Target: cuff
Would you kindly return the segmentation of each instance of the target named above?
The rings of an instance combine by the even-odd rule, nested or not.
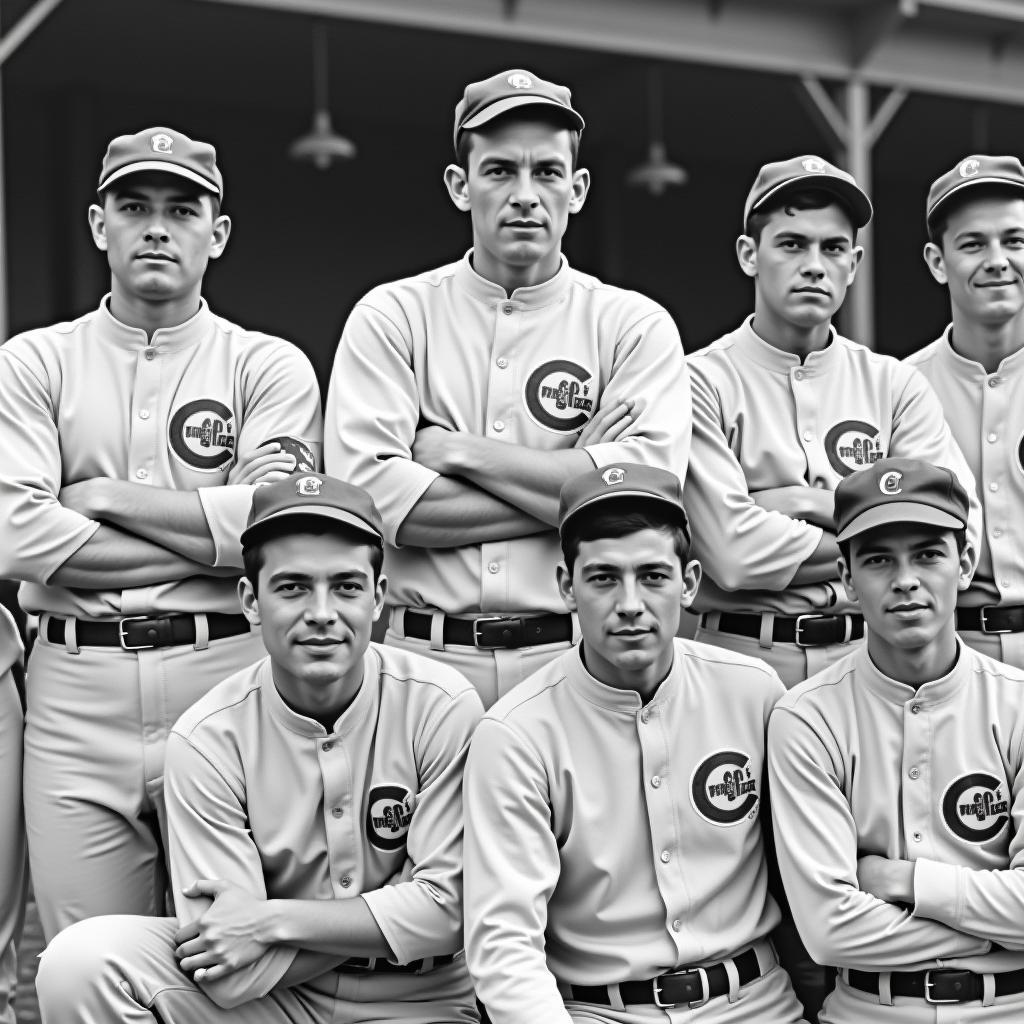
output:
[[[242,567],[240,536],[245,527],[251,507],[254,486],[238,484],[198,488],[198,493],[215,549],[214,567],[228,566],[238,568]]]
[[[397,541],[397,534],[412,509],[431,485],[442,475],[411,460],[401,460],[404,479],[399,488],[392,489],[386,494],[377,489],[371,490],[384,523],[386,543],[395,548],[401,547]]]
[[[955,927],[959,916],[960,890],[960,870],[959,866],[919,858],[915,861],[914,876],[914,903],[913,916],[936,921]]]
[[[406,889],[407,883],[398,886],[386,885],[361,895],[390,947],[396,964],[406,964],[417,959],[447,954],[455,951],[457,940],[452,941],[438,931],[437,924],[444,912],[432,904],[428,919],[424,920],[418,913],[412,913]]]

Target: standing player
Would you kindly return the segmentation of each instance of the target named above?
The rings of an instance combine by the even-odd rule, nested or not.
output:
[[[803,156],[762,167],[746,200],[743,233],[736,242],[740,269],[755,282],[754,313],[739,328],[688,358],[693,392],[693,455],[685,502],[695,526],[696,553],[707,573],[694,607],[702,613],[697,639],[765,659],[790,686],[842,656],[863,634],[863,621],[856,603],[843,588],[836,569],[838,552],[832,528],[833,491],[840,480],[888,455],[912,455],[952,467],[973,493],[973,478],[944,421],[941,405],[920,375],[907,366],[839,336],[830,323],[852,283],[862,255],[856,232],[871,218],[871,203],[850,175],[815,156]],[[972,537],[980,527],[980,509],[975,498]]]
[[[466,946],[476,990],[494,1024],[567,1024],[571,1020],[631,1024],[654,1019],[772,1024],[800,1021],[800,1007],[767,937],[780,915],[768,891],[760,818],[765,732],[769,711],[784,689],[774,671],[753,659],[675,638],[681,612],[696,591],[701,567],[688,559],[689,539],[678,478],[663,470],[623,463],[584,474],[564,485],[559,518],[564,562],[558,569],[558,585],[568,608],[578,613],[582,644],[547,665],[487,712],[474,737],[466,770]]]
[[[836,492],[836,531],[842,551],[843,584],[859,599],[868,628],[866,645],[786,694],[770,716],[769,765],[776,840],[782,876],[798,926],[814,958],[840,967],[840,982],[823,1009],[821,1024],[921,1022],[1018,1022],[1024,1018],[1024,825],[1024,673],[967,648],[955,636],[954,613],[957,594],[968,586],[974,556],[966,537],[969,497],[950,471],[915,460],[886,459],[842,481]]]
[[[215,1024],[323,1024],[365,1020],[406,1024],[470,1024],[478,1015],[461,948],[462,770],[469,739],[483,709],[471,685],[446,665],[369,643],[371,627],[384,608],[382,521],[367,492],[330,478],[310,473],[257,490],[243,542],[246,572],[238,588],[245,615],[262,630],[269,657],[224,680],[181,717],[168,740],[166,781],[172,875],[179,921],[124,917],[93,918],[63,931],[44,953],[37,984],[45,1024]]]
[[[925,212],[929,236],[923,255],[935,280],[948,288],[953,321],[940,338],[906,360],[924,375],[940,397],[952,431],[975,476],[984,512],[978,567],[971,586],[959,596],[956,625],[967,643],[992,657],[1024,669],[1024,167],[1016,157],[971,156],[932,183]]]
[[[220,212],[222,180],[214,148],[165,127],[113,139],[103,161],[96,204],[88,211],[94,242],[108,256],[112,289],[94,313],[14,338],[0,350],[0,515],[8,533],[0,551],[0,574],[25,580],[19,596],[24,608],[40,615],[40,635],[30,658],[25,743],[25,812],[34,890],[47,938],[77,919],[109,912],[160,913],[164,905],[160,827],[164,744],[174,719],[217,681],[263,654],[259,635],[239,612],[234,590],[242,560],[237,540],[255,484],[316,462],[322,428],[315,376],[303,354],[281,339],[242,329],[214,315],[199,294],[208,262],[224,253],[232,222]]]
[[[574,623],[562,604],[549,569],[557,560],[556,511],[561,482],[588,469],[626,458],[685,473],[689,443],[689,396],[679,332],[665,310],[650,300],[570,269],[560,251],[569,216],[582,210],[590,184],[589,172],[576,163],[583,118],[572,108],[570,90],[518,69],[469,85],[455,113],[455,160],[444,173],[454,206],[470,215],[474,247],[460,262],[376,288],[353,308],[340,341],[328,398],[325,456],[328,471],[369,489],[385,517],[389,565],[395,577],[387,642],[437,657],[457,667],[475,683],[486,706],[570,644]]]

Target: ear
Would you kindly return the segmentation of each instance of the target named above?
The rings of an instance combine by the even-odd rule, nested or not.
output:
[[[570,612],[574,612],[578,610],[573,588],[572,578],[565,564],[559,563],[556,570],[556,574],[558,589],[564,603]]]
[[[589,169],[579,168],[572,175],[572,192],[569,205],[569,214],[579,213],[583,206],[589,191],[591,181]]]
[[[105,231],[105,215],[102,206],[95,204],[91,204],[88,210],[88,220],[90,229],[94,243],[100,251],[107,251],[107,241]]]
[[[698,560],[690,560],[683,569],[683,590],[680,602],[682,609],[688,609],[696,598],[702,575],[702,568]]]
[[[948,285],[948,276],[946,271],[943,252],[941,247],[932,242],[927,242],[924,247],[922,255],[927,266],[933,278],[941,285]]]
[[[456,208],[463,212],[468,212],[470,208],[470,202],[468,178],[467,172],[459,165],[453,163],[446,167],[444,173],[444,182],[450,197]]]
[[[851,251],[851,263],[847,281],[847,286],[851,285],[855,278],[858,269],[864,257],[864,250],[863,246],[855,246]]]
[[[378,621],[383,611],[388,585],[388,578],[382,573],[379,577],[375,587],[373,621]]]
[[[972,580],[977,564],[977,560],[975,552],[972,545],[969,542],[965,547],[959,558],[960,570],[960,574],[957,586],[958,591],[964,591],[968,589]]]
[[[257,598],[251,582],[247,577],[243,576],[238,580],[237,591],[242,611],[251,625],[260,625],[261,622]]]
[[[223,214],[218,216],[214,222],[209,255],[211,259],[217,259],[223,254],[231,231],[232,223],[229,216]]]
[[[757,244],[750,235],[740,235],[736,242],[736,253],[741,271],[747,276],[753,278],[757,276]]]
[[[857,596],[856,592],[849,569],[844,558],[841,555],[837,560],[837,570],[841,581],[849,596],[856,600]]]

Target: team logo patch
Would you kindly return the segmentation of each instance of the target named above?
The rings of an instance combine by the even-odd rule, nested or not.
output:
[[[527,75],[523,73],[516,73],[508,76],[507,81],[510,86],[516,89],[530,89],[533,85],[532,79]]]
[[[824,161],[817,158],[809,158],[802,161],[802,167],[808,172],[813,173],[817,173],[825,171],[827,166]]]
[[[413,813],[413,796],[407,787],[394,784],[385,784],[371,788],[369,795],[366,818],[366,833],[371,845],[382,851],[391,852],[401,849],[405,844]]]
[[[216,472],[231,462],[235,449],[235,434],[232,409],[215,399],[196,399],[183,405],[172,415],[168,430],[168,440],[172,451],[180,460],[191,468],[206,472]]]
[[[878,436],[879,432],[878,428],[864,421],[843,421],[833,426],[826,434],[824,445],[827,458],[835,471],[844,477],[859,469],[866,467],[885,457],[886,453]]]
[[[959,173],[961,177],[966,178],[971,177],[979,173],[980,169],[980,162],[972,158],[962,162],[959,167]]]
[[[286,435],[269,438],[264,444],[276,443],[280,445],[282,452],[293,456],[296,462],[295,472],[316,472],[316,459],[310,448],[300,439]]]
[[[560,433],[569,433],[581,430],[593,415],[596,395],[592,395],[591,372],[581,365],[565,359],[548,361],[537,368],[528,377],[524,393],[524,401],[530,417],[543,428]]]
[[[625,478],[625,471],[618,467],[608,468],[601,476],[606,485],[614,485],[622,483]]]
[[[898,471],[890,471],[881,478],[878,485],[881,493],[889,495],[896,495],[902,493],[901,483],[903,474]]]
[[[749,754],[734,750],[722,750],[714,753],[699,764],[691,777],[690,792],[693,806],[703,818],[714,825],[729,827],[753,817],[759,804],[758,781],[753,774]]]
[[[172,154],[173,138],[165,133],[157,133],[151,137],[151,148],[155,153]]]
[[[320,496],[323,481],[317,477],[305,476],[300,478],[296,482],[296,492],[301,496]]]
[[[976,772],[962,776],[951,783],[945,791],[942,802],[942,817],[948,829],[957,837],[971,843],[985,843],[995,838],[1009,823],[1009,802],[1004,793],[1004,783],[993,775],[983,772]]]

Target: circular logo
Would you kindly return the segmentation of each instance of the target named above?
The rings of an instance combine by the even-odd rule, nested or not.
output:
[[[165,133],[157,133],[151,137],[151,149],[157,153],[172,154],[173,138]]]
[[[692,775],[690,789],[692,803],[697,812],[710,823],[724,827],[733,826],[746,819],[753,817],[759,802],[756,777],[752,773],[749,754],[732,750],[723,750],[712,754],[699,764]]]
[[[613,467],[608,469],[602,474],[602,478],[606,485],[614,485],[622,483],[625,478],[625,471],[619,467]]]
[[[961,177],[966,178],[971,177],[979,173],[980,169],[980,162],[976,159],[971,158],[962,162],[959,167],[959,173]]]
[[[592,395],[590,382],[593,375],[585,367],[564,358],[547,362],[536,368],[530,375],[525,386],[524,401],[531,418],[542,427],[560,433],[570,433],[582,429],[593,414],[596,396]]]
[[[508,76],[507,81],[510,86],[516,89],[527,89],[532,87],[533,83],[531,78],[525,73],[518,72]]]
[[[882,448],[882,443],[878,437],[878,428],[864,421],[843,421],[833,426],[827,433],[824,442],[826,455],[833,469],[840,475],[844,477],[859,469],[869,466],[885,457],[885,452]]]
[[[879,482],[879,489],[883,494],[892,495],[896,495],[902,493],[901,481],[903,474],[898,471],[889,471],[883,475]]]
[[[319,496],[324,482],[320,478],[311,476],[304,476],[296,479],[296,492],[301,496]]]
[[[215,472],[230,463],[234,455],[235,441],[232,409],[215,399],[198,399],[181,406],[172,416],[168,430],[169,445],[176,456],[189,467],[206,472]]]
[[[807,172],[816,173],[824,171],[827,168],[825,162],[817,158],[809,158],[802,161],[802,166]]]
[[[405,786],[386,784],[373,787],[369,794],[366,818],[366,834],[371,845],[382,851],[391,852],[401,849],[405,844],[413,812],[413,800],[411,792]]]
[[[1003,792],[1004,783],[994,776],[984,772],[975,772],[956,779],[947,788],[942,799],[942,816],[947,827],[957,837],[968,842],[980,844],[994,839],[1009,823],[1009,803]]]

